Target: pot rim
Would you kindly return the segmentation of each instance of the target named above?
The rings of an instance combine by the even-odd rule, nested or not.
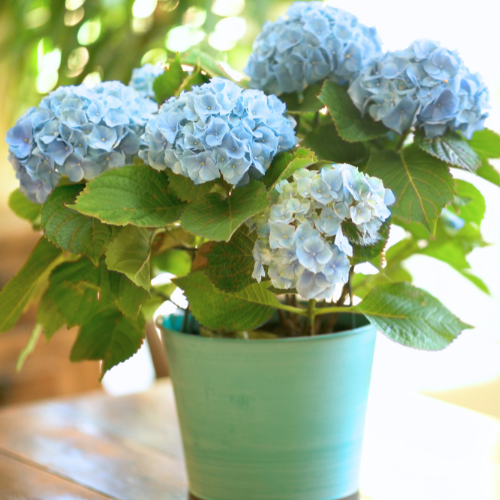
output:
[[[335,333],[317,335],[313,336],[285,337],[273,339],[252,339],[251,344],[263,343],[268,344],[272,343],[293,342],[315,341],[326,340],[354,335],[359,335],[363,334],[369,330],[374,330],[376,326],[370,324],[353,329]],[[191,338],[196,338],[200,341],[217,342],[224,343],[238,341],[248,342],[247,340],[231,338],[218,338],[208,337],[180,332],[166,328],[163,324],[163,318],[166,316],[159,316],[156,321],[156,326],[162,330],[178,336],[188,336]]]

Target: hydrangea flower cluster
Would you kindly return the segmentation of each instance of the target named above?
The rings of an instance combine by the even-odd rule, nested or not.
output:
[[[59,183],[62,175],[66,175],[71,182],[79,182],[83,179],[88,180],[109,169],[121,167],[131,162],[138,151],[147,120],[158,108],[156,103],[140,96],[135,90],[119,82],[103,82],[92,89],[84,85],[61,87],[43,98],[39,106],[30,108],[7,133],[6,138],[10,154],[9,158],[20,181],[21,189],[30,200],[37,203],[44,203],[51,192]]]
[[[258,178],[264,175],[276,153],[295,147],[294,119],[284,115],[287,106],[274,95],[268,96],[257,90],[245,90],[225,78],[214,78],[209,82],[171,98],[162,105],[158,114],[149,120],[143,137],[146,147],[138,154],[148,164],[158,170],[170,169],[175,173],[191,178],[196,185],[221,177],[231,185],[244,184],[251,178]]]
[[[336,83],[344,85],[352,79],[372,58],[381,55],[381,44],[375,28],[369,28],[359,22],[357,18],[348,12],[325,5],[321,2],[300,2],[293,3],[287,12],[287,19],[281,17],[274,23],[266,22],[253,45],[253,51],[244,71],[251,78],[250,87],[277,94],[303,91],[307,86],[327,78]]]
[[[153,81],[159,76],[165,72],[163,66],[153,65],[148,63],[139,68],[133,69],[131,79],[128,85],[136,90],[137,90],[142,97],[147,97],[153,99],[155,98],[155,93],[153,89]]]
[[[401,134],[412,126],[424,130],[427,137],[435,137],[443,135],[447,130],[462,132],[466,138],[471,139],[474,132],[484,128],[484,122],[488,114],[484,111],[488,106],[489,94],[480,76],[469,71],[456,53],[443,48],[438,43],[427,40],[416,41],[405,50],[386,53],[383,57],[367,66],[363,71],[351,84],[348,92],[358,109],[363,113],[368,113],[376,121],[380,121],[389,128]]]
[[[267,272],[274,287],[281,289],[295,288],[302,297],[309,299],[322,299],[331,297],[337,284],[347,283],[350,267],[349,257],[353,257],[353,247],[342,231],[342,223],[350,223],[355,226],[365,244],[372,244],[380,239],[379,228],[392,214],[387,207],[396,202],[392,190],[385,189],[381,180],[359,172],[357,168],[347,164],[333,164],[318,171],[300,170],[293,175],[293,182],[281,181],[273,193],[274,198],[272,206],[249,225],[257,231],[258,239],[253,250],[255,265],[252,277],[260,282],[266,275],[265,266],[269,266]]]

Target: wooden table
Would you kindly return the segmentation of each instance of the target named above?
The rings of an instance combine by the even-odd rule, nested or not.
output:
[[[169,381],[164,381],[145,393],[114,398],[101,393],[83,397],[8,408],[0,411],[0,500],[187,500],[185,471],[172,390]],[[361,483],[363,500],[500,500],[500,421],[492,418],[421,396],[379,393],[375,388],[372,392],[367,425]]]

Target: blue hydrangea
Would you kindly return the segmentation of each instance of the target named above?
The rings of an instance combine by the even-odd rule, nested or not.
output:
[[[133,69],[131,79],[128,85],[136,90],[137,90],[142,97],[147,97],[153,99],[155,98],[155,93],[153,89],[153,81],[159,76],[164,73],[164,67],[159,65],[153,65],[148,63],[139,68]]]
[[[92,88],[84,85],[61,87],[43,98],[39,106],[30,108],[7,133],[6,138],[10,154],[9,158],[20,181],[20,188],[31,201],[42,204],[64,176],[74,183],[91,179],[104,171],[131,163],[138,152],[147,121],[157,110],[157,105],[149,99],[143,98],[133,89],[119,82],[105,82]]]
[[[363,114],[368,114],[376,121],[381,121],[384,125],[400,134],[412,127],[424,130],[427,137],[439,137],[449,130],[461,132],[467,139],[471,139],[474,132],[483,129],[487,113],[489,94],[479,74],[472,74],[464,65],[457,53],[443,48],[438,43],[426,40],[420,40],[413,43],[405,50],[386,53],[383,57],[367,66],[357,78],[352,82],[348,91],[354,103]]]
[[[347,282],[351,265],[348,258],[353,256],[353,248],[343,229],[344,224],[353,224],[359,234],[358,244],[373,244],[380,240],[379,229],[392,214],[388,208],[395,200],[392,190],[385,189],[381,180],[359,172],[357,168],[347,164],[333,164],[318,171],[300,170],[294,173],[292,182],[281,181],[272,194],[272,205],[255,219],[248,223],[250,228],[257,231],[258,238],[253,249],[255,264],[253,278],[260,282],[267,274],[275,287],[282,289],[296,288],[297,292],[306,299],[316,299],[331,298],[336,286]]]
[[[161,107],[158,114],[149,120],[143,137],[146,147],[138,154],[148,164],[158,170],[170,169],[175,173],[191,178],[195,184],[201,184],[221,177],[231,185],[242,185],[252,178],[262,178],[276,153],[293,148],[297,142],[294,131],[295,120],[285,115],[286,107],[275,95],[266,96],[262,91],[243,89],[231,81],[221,78],[213,78],[210,82],[171,98]]]
[[[283,93],[302,92],[307,86],[327,78],[332,81],[343,85],[350,81],[372,58],[381,55],[381,44],[375,28],[369,28],[359,22],[357,18],[348,12],[316,2],[296,2],[289,8],[286,19],[281,17],[274,23],[266,22],[253,45],[253,51],[244,71],[251,78],[250,87],[279,95]]]

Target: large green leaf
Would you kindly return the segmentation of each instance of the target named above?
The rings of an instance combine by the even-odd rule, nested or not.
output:
[[[169,189],[172,194],[181,200],[190,202],[196,199],[204,196],[209,193],[214,186],[214,181],[204,183],[196,186],[189,177],[175,174],[171,171],[167,169],[167,173],[169,181]]]
[[[365,145],[359,142],[354,143],[343,140],[338,134],[337,130],[333,124],[329,124],[320,126],[312,130],[305,138],[301,144],[315,152],[320,160],[326,160],[335,163],[347,163],[353,165],[360,165],[366,159],[367,153]]]
[[[119,225],[133,224],[139,226],[162,226],[177,221],[184,210],[186,205],[175,197],[168,193],[168,178],[162,173],[158,172],[147,166],[132,165],[110,170],[101,174],[89,183],[78,197],[75,204],[70,207],[81,213],[97,218],[103,222]]]
[[[219,243],[213,244],[209,242],[210,250],[204,254],[207,260],[207,264],[205,272],[213,284],[221,290],[228,292],[238,292],[255,283],[252,275],[255,262],[252,253],[256,239],[256,233],[249,234],[248,227],[242,226],[233,236],[229,242],[225,243]]]
[[[8,204],[11,210],[19,217],[32,223],[37,223],[39,218],[42,206],[32,202],[26,198],[26,196],[17,189],[11,193],[8,200]]]
[[[319,111],[324,105],[318,98],[318,96],[321,92],[321,84],[318,83],[308,86],[301,94],[297,93],[289,93],[281,94],[280,98],[287,106],[287,112],[294,114],[295,113],[306,113]]]
[[[109,270],[119,272],[125,275],[136,284],[149,292],[151,280],[151,265],[150,261],[152,240],[154,235],[154,230],[135,226],[125,226],[117,235],[108,246],[106,250],[106,265]]]
[[[175,282],[185,293],[194,316],[202,325],[215,330],[222,328],[235,331],[254,328],[264,323],[273,313],[278,303],[276,296],[267,290],[271,282],[255,283],[237,293],[231,294],[220,291],[214,286],[203,272],[199,271],[182,278],[177,278]]]
[[[273,189],[280,180],[286,179],[299,169],[307,167],[318,160],[317,159],[313,151],[304,148],[300,148],[278,154],[269,168],[263,180],[264,183],[269,190]]]
[[[42,332],[42,325],[36,324],[25,347],[20,354],[17,361],[16,367],[16,371],[19,372],[21,371],[28,356],[33,353],[36,347],[39,338]]]
[[[486,206],[485,199],[479,190],[473,185],[463,180],[455,179],[456,189],[456,195],[453,205],[456,214],[466,221],[469,222],[473,222],[480,225],[484,217]]]
[[[402,156],[390,150],[373,153],[369,161],[366,172],[372,176],[378,177],[383,180],[386,187],[392,189],[396,197],[396,204],[390,208],[393,215],[406,221],[414,221],[423,224],[429,232],[434,233],[437,219],[444,207],[453,200],[454,187],[453,180],[445,163],[427,154],[416,145],[412,145],[404,150]]]
[[[383,136],[389,131],[386,127],[380,123],[376,123],[368,116],[362,117],[359,111],[355,106],[347,93],[347,88],[338,85],[332,82],[326,81],[322,91],[318,98],[321,101],[327,106],[340,136],[340,137],[349,142],[364,142],[379,137]]]
[[[41,222],[47,238],[62,249],[78,254],[85,254],[96,266],[113,234],[113,228],[93,218],[85,216],[66,206],[72,204],[84,185],[77,185],[59,186],[50,196],[43,207],[41,215]]]
[[[431,155],[453,166],[461,168],[475,173],[481,165],[481,159],[474,149],[456,132],[449,132],[443,136],[434,138],[426,138],[418,134],[416,141],[420,148]]]
[[[192,258],[191,252],[179,249],[173,249],[152,257],[151,261],[154,275],[157,275],[163,273],[170,273],[178,277],[186,276],[191,270]]]
[[[468,143],[476,152],[480,156],[487,159],[494,158],[500,158],[500,135],[488,129],[483,130],[474,133],[473,137]]]
[[[414,287],[406,283],[397,283],[375,287],[356,308],[363,312],[370,322],[390,338],[399,343],[410,347],[432,351],[444,349],[459,336],[463,329],[468,327],[443,306],[440,301],[425,291]]]
[[[160,105],[170,97],[176,95],[177,90],[188,75],[189,74],[183,71],[179,58],[177,57],[175,61],[169,64],[169,67],[165,69],[164,73],[155,78],[153,82],[153,90],[155,93],[156,100]]]
[[[364,234],[359,231],[355,224],[346,221],[342,225],[343,231],[353,245],[354,254],[350,260],[353,265],[356,264],[371,261],[375,264],[375,261],[378,260],[377,267],[380,267],[383,256],[383,253],[389,237],[390,225],[389,221],[385,222],[381,227],[378,233],[379,237],[376,241],[366,243]]]
[[[0,332],[4,332],[9,330],[14,326],[24,310],[30,303],[31,298],[40,287],[42,283],[46,282],[50,272],[60,261],[62,252],[48,241],[44,238],[41,238],[29,257],[27,261],[21,269],[7,284],[0,292]]]
[[[131,319],[136,319],[141,309],[142,305],[148,301],[150,297],[150,293],[143,288],[136,285],[127,277],[123,274],[115,272],[110,272],[109,277],[111,290],[114,300],[115,305],[123,315]]]
[[[482,165],[477,172],[477,175],[494,184],[500,187],[500,174],[493,166],[488,163],[487,159],[482,158]]]
[[[70,358],[73,362],[84,360],[102,360],[102,376],[114,366],[128,359],[138,351],[142,344],[145,334],[144,322],[141,317],[133,321],[123,316],[115,309],[110,308],[103,311],[92,318],[82,326],[71,351]]]
[[[268,205],[266,189],[262,183],[257,181],[252,181],[247,186],[234,189],[230,196],[223,198],[217,193],[210,194],[191,203],[184,213],[181,220],[183,227],[196,235],[216,241],[228,241],[232,235],[244,221],[265,209]]]
[[[53,335],[65,325],[66,321],[59,311],[56,303],[51,294],[45,293],[38,306],[37,317],[37,323],[42,326],[45,337],[48,342],[51,339]]]

